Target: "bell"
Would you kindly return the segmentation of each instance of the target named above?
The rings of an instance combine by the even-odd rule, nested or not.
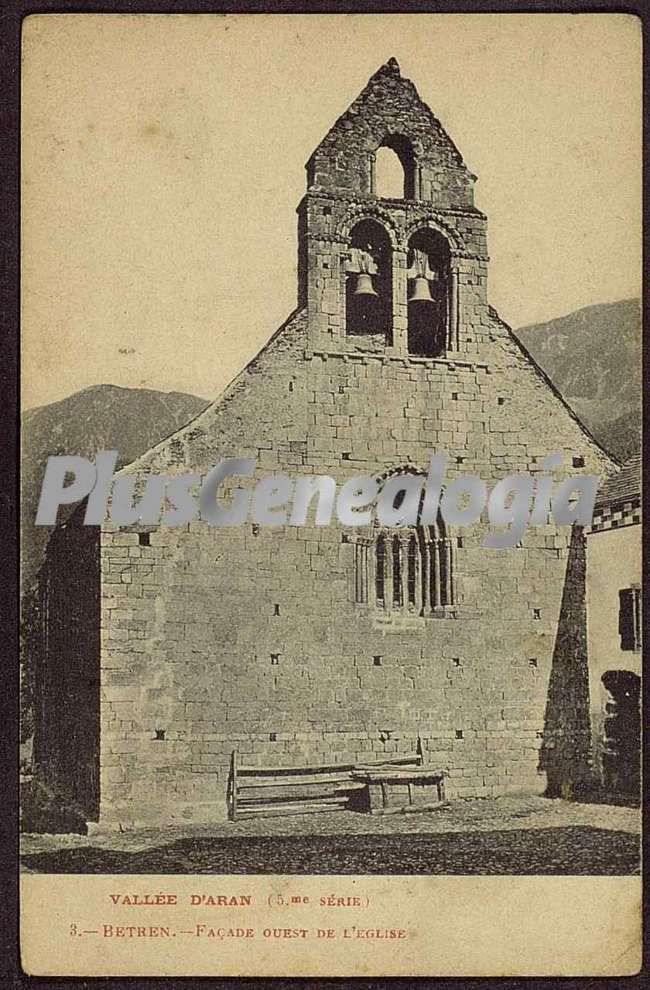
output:
[[[428,280],[421,276],[415,277],[413,288],[408,298],[408,302],[433,302],[430,292]]]
[[[358,275],[357,284],[354,293],[355,296],[372,296],[376,297],[377,293],[373,287],[371,275],[366,273],[362,273]]]

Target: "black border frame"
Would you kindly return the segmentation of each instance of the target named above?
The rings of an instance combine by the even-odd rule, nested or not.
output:
[[[643,962],[640,974],[631,977],[531,978],[374,978],[360,977],[326,978],[297,977],[289,978],[136,977],[132,978],[32,977],[21,970],[19,946],[18,853],[18,620],[19,610],[18,557],[20,346],[20,168],[21,33],[23,20],[31,14],[66,13],[198,14],[203,13],[329,13],[333,14],[430,13],[514,14],[569,13],[625,13],[641,19],[643,39],[643,118],[644,148],[648,133],[649,12],[640,0],[440,0],[265,0],[67,0],[5,0],[0,9],[0,182],[3,193],[0,222],[0,392],[3,431],[0,438],[0,531],[2,538],[0,557],[0,615],[3,619],[2,656],[6,664],[0,697],[0,723],[4,727],[0,748],[3,789],[0,805],[0,863],[3,881],[0,887],[0,985],[21,990],[114,990],[172,990],[177,987],[222,990],[247,990],[297,988],[328,990],[349,987],[371,990],[426,988],[445,990],[484,988],[582,990],[605,987],[627,990],[648,985],[650,973],[647,930],[645,924]],[[650,294],[648,271],[650,227],[644,226],[644,285],[643,289],[644,343],[647,338],[646,316]],[[650,453],[650,400],[644,396],[643,467],[645,472]],[[644,504],[644,563],[650,559],[650,508]],[[643,216],[646,222],[650,177],[647,163],[644,159]],[[650,347],[643,347],[643,379],[650,385]],[[648,750],[644,744],[644,794],[649,792]],[[646,691],[643,704],[644,721],[650,724],[650,691]],[[644,827],[644,854],[650,853],[650,840]],[[644,883],[644,908],[647,893]]]

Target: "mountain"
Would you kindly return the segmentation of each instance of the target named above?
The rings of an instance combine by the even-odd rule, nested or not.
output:
[[[21,539],[22,585],[26,590],[34,581],[50,531],[50,527],[36,527],[34,523],[45,466],[50,455],[65,454],[93,457],[101,449],[119,451],[118,467],[124,466],[198,415],[208,404],[208,400],[184,393],[135,388],[123,388],[111,385],[98,385],[83,390],[58,402],[25,411],[22,418],[21,495],[22,535]]]
[[[604,423],[601,442],[606,449],[612,453],[623,463],[629,460],[629,458],[641,451],[641,411],[638,407],[610,421]]]
[[[612,303],[593,305],[547,322],[526,326],[513,332],[550,379],[587,428],[606,450],[622,461],[640,449],[642,378],[641,349],[641,311],[639,299],[631,299]]]

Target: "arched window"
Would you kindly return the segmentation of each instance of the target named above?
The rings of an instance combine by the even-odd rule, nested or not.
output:
[[[433,357],[439,356],[446,350],[449,319],[450,257],[448,241],[436,231],[426,229],[415,232],[409,240],[407,262],[408,294],[408,350],[411,354]]]
[[[440,516],[433,526],[404,527],[394,530],[383,530],[378,534],[374,547],[375,585],[375,604],[378,609],[386,611],[401,611],[418,615],[429,615],[454,604],[453,558],[452,542],[447,536],[443,521]]]
[[[415,164],[412,146],[408,140],[401,135],[391,135],[385,139],[375,153],[373,168],[372,190],[377,197],[396,199],[414,199],[416,195],[415,184]]]
[[[432,525],[420,525],[420,517],[424,500],[422,496],[418,513],[418,522],[416,526],[378,529],[374,538],[359,537],[355,554],[355,600],[359,603],[368,603],[368,594],[360,589],[374,590],[374,601],[369,601],[377,610],[388,613],[397,612],[422,616],[438,614],[455,603],[454,573],[454,549],[440,512]],[[399,508],[401,492],[397,492],[394,507]]]
[[[350,257],[346,267],[346,334],[354,336],[373,336],[381,339],[383,343],[391,343],[392,319],[392,291],[391,246],[389,237],[383,226],[373,219],[364,219],[355,225],[351,232],[350,240],[351,246]]]

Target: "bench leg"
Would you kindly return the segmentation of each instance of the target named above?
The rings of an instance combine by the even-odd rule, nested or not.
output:
[[[234,749],[231,755],[231,762],[227,788],[227,804],[229,821],[235,821],[237,813],[237,753]]]

